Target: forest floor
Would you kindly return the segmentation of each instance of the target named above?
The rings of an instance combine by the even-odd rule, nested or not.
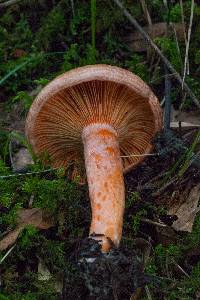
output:
[[[193,157],[184,146],[191,148],[192,142],[199,133],[197,128],[181,128],[167,132],[162,132],[154,140],[154,153],[159,154],[145,159],[143,163],[125,176],[126,200],[126,207],[124,219],[123,239],[119,249],[113,248],[108,255],[103,255],[97,242],[87,238],[87,234],[90,216],[89,200],[86,189],[75,184],[74,191],[82,190],[81,201],[71,209],[84,209],[85,220],[80,227],[86,224],[86,228],[75,238],[77,222],[77,215],[70,226],[73,233],[73,238],[64,228],[58,228],[64,226],[63,215],[59,211],[56,222],[52,225],[48,223],[43,227],[37,224],[38,220],[31,223],[39,227],[40,232],[25,232],[17,243],[16,237],[11,237],[5,249],[8,250],[11,246],[11,251],[5,259],[2,255],[2,279],[7,285],[6,289],[16,293],[14,297],[19,297],[16,290],[18,285],[30,284],[30,278],[26,278],[28,273],[30,277],[34,275],[35,282],[40,285],[36,287],[33,283],[33,290],[37,291],[36,295],[31,291],[27,293],[27,299],[45,299],[41,286],[45,283],[50,284],[50,296],[54,299],[110,299],[146,299],[145,294],[151,294],[151,289],[158,299],[164,299],[168,293],[173,294],[174,290],[181,295],[186,295],[194,293],[190,287],[192,280],[196,298],[184,298],[188,299],[198,299],[200,291],[198,287],[199,279],[191,273],[192,266],[197,264],[200,258],[198,201],[200,194],[200,168],[194,162]],[[1,109],[1,121],[10,133],[14,130],[23,135],[25,121],[20,104],[15,104],[9,113]],[[44,259],[45,245],[43,250],[38,251],[35,247],[42,247],[44,240],[40,240],[42,235],[47,241],[52,243],[52,248],[58,247],[59,251],[64,251],[61,256],[61,266],[56,267],[56,276],[54,276],[54,268],[48,258]],[[29,152],[19,154],[26,147],[18,141],[14,140],[11,156],[15,166],[20,170],[24,168],[30,160]],[[29,194],[28,205],[26,198],[24,207],[29,211],[27,224],[31,224],[30,219],[34,216],[40,219],[35,213],[31,199],[38,196],[34,187]],[[59,177],[53,171],[48,175],[37,174],[38,178],[47,181],[54,181]],[[4,228],[0,247],[5,239],[14,229]],[[31,175],[31,180],[25,176],[20,181],[26,185],[29,179],[29,185],[36,175]],[[15,197],[18,197],[24,188],[18,185]],[[96,259],[94,264],[87,262],[87,257]],[[16,288],[9,285],[7,280],[15,281]],[[200,149],[197,142],[195,150],[197,154]],[[5,207],[1,205],[2,212],[7,213]],[[20,172],[15,170],[16,178]],[[59,250],[59,240],[62,246]],[[64,182],[69,180],[63,177]]]
[[[151,37],[153,41],[176,70],[167,76],[165,64],[157,52],[153,50],[115,3],[121,1],[81,1],[55,0],[11,1],[1,0],[0,5],[0,201],[0,300],[172,300],[200,300],[200,119],[200,113],[191,97],[176,78],[178,72],[182,78],[187,66],[185,82],[198,99],[200,92],[199,66],[200,62],[200,29],[199,25],[200,9],[199,1],[186,0],[182,1],[135,1],[123,0],[124,5],[141,26]],[[74,68],[93,64],[108,64],[128,69],[143,79],[156,94],[165,112],[169,97],[171,102],[170,125],[164,116],[164,129],[154,139],[153,155],[146,157],[141,164],[124,176],[125,180],[126,197],[122,239],[118,249],[111,243],[111,251],[107,254],[102,254],[99,243],[88,237],[91,218],[91,210],[87,185],[79,185],[79,179],[71,180],[72,169],[55,169],[43,165],[41,161],[33,155],[25,136],[25,122],[28,111],[33,101],[42,88],[55,77]],[[172,87],[167,91],[166,76]],[[188,57],[185,49],[189,47]]]

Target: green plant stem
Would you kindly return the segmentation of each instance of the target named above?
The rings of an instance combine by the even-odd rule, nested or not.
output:
[[[15,68],[12,70],[7,74],[0,80],[0,85],[2,85],[8,78],[14,74],[19,70],[21,69],[26,65],[33,60],[33,57],[32,57],[28,59],[24,62],[20,64]]]
[[[31,56],[27,58],[27,60],[20,64],[12,70],[2,78],[0,80],[0,86],[3,85],[6,80],[16,73],[17,73],[17,71],[21,69],[28,64],[36,59],[35,55],[31,55]],[[49,56],[59,54],[65,54],[65,52],[52,52],[48,53],[42,53],[39,55],[45,56]]]
[[[183,165],[179,171],[178,176],[180,177],[184,176],[183,175],[191,164],[192,162],[193,157],[195,148],[196,148],[197,144],[199,144],[200,140],[200,130],[199,130],[196,135],[195,139],[192,144],[188,150],[188,152],[186,154],[186,158],[183,164]]]
[[[164,189],[169,185],[173,183],[179,178],[183,176],[183,175],[191,164],[196,160],[197,167],[199,167],[199,163],[197,159],[197,157],[194,152],[196,146],[200,141],[200,130],[199,130],[196,135],[195,139],[190,147],[185,149],[185,151],[178,160],[167,173],[166,175],[161,182],[161,186],[162,186],[159,191],[162,191],[164,184]],[[178,172],[168,183],[167,181],[176,173],[174,172]]]

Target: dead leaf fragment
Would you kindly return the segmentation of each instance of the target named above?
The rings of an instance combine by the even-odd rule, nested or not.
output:
[[[6,249],[11,245],[14,244],[14,243],[19,235],[23,228],[20,227],[22,226],[17,226],[14,230],[7,234],[0,242],[0,251],[2,251]]]
[[[168,32],[168,34],[174,35],[174,32],[172,26],[168,27],[168,24],[164,22],[160,22],[151,25],[145,26],[144,25],[143,30],[153,39],[154,39],[158,37],[166,36]],[[149,47],[148,43],[146,43],[143,37],[139,31],[135,30],[128,36],[127,41],[132,49],[137,52],[142,52],[147,51],[148,46]],[[184,29],[182,24],[180,23],[173,23],[173,28],[174,26],[177,36],[178,40],[182,41],[183,39],[184,41]]]
[[[15,229],[6,235],[0,242],[0,251],[2,251],[6,249],[13,244],[14,244],[17,239],[19,235],[26,225],[32,225],[39,229],[47,229],[53,226],[54,225],[52,220],[42,209],[38,208],[33,208],[31,209],[20,209],[18,212],[18,224]]]
[[[192,229],[194,221],[196,214],[200,211],[200,207],[198,207],[198,204],[200,196],[200,184],[197,185],[190,190],[188,197],[187,196],[186,201],[180,204],[175,203],[169,210],[168,213],[171,215],[175,215],[179,218],[173,223],[172,227],[177,231],[183,231],[192,232]]]
[[[39,208],[34,208],[30,209],[20,209],[18,214],[19,216],[19,224],[30,225],[32,225],[40,229],[47,229],[52,226],[53,226],[53,223],[51,219],[45,212],[45,211]]]

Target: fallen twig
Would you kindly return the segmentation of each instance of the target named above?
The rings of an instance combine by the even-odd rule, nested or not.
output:
[[[141,218],[141,220],[142,222],[150,224],[161,227],[167,227],[167,225],[163,223],[153,221],[149,219],[145,218]]]
[[[189,274],[187,273],[186,272],[174,259],[173,257],[172,260],[172,261],[181,272],[188,278],[190,278]]]
[[[149,287],[146,285],[145,288],[145,290],[148,300],[153,300],[152,296],[151,295]]]
[[[13,250],[15,246],[14,244],[1,259],[0,262],[1,265],[2,263],[11,252]]]
[[[198,108],[200,108],[200,102],[186,83],[185,81],[184,83],[180,75],[175,69],[169,61],[163,54],[162,52],[153,41],[150,37],[142,28],[136,20],[128,11],[119,0],[113,0],[117,5],[123,12],[123,13],[127,18],[141,34],[144,38],[158,54],[165,65],[166,65],[170,72],[174,73],[174,76],[182,86],[182,82],[183,83],[183,87],[187,93],[191,98]]]
[[[148,25],[152,25],[152,22],[151,17],[149,13],[147,5],[145,0],[140,0],[141,5],[144,13],[145,15],[145,17],[147,21]]]
[[[0,8],[3,8],[16,4],[22,0],[10,0],[2,3],[0,3]]]
[[[168,75],[168,70],[166,66],[165,67],[165,73],[166,77],[165,78],[165,99],[164,116],[164,130],[166,131],[170,130],[170,126],[171,112],[171,81],[169,76]]]
[[[163,193],[168,187],[175,183],[178,178],[176,176],[169,181],[167,181],[167,183],[156,191],[157,192],[152,193],[152,196],[155,197],[156,197]]]
[[[191,34],[191,30],[193,21],[194,9],[194,0],[192,0],[191,5],[190,24],[189,22],[188,34],[186,47],[185,54],[184,67],[182,83],[182,89],[185,81],[186,72],[186,70],[189,75],[189,64],[188,57],[189,49]],[[188,69],[187,66],[187,61],[188,63]]]

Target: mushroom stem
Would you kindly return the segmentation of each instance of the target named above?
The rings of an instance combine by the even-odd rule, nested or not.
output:
[[[123,218],[125,202],[125,194],[123,174],[122,164],[120,156],[119,143],[118,144],[117,133],[113,127],[107,124],[96,123],[87,126],[83,129],[82,136],[84,147],[85,164],[89,189],[89,193],[91,201],[92,215],[92,220],[90,230],[90,234],[94,233],[97,234],[96,239],[101,241],[103,252],[108,252],[110,247],[110,241],[106,238],[110,238],[117,247],[120,243],[122,232]]]

